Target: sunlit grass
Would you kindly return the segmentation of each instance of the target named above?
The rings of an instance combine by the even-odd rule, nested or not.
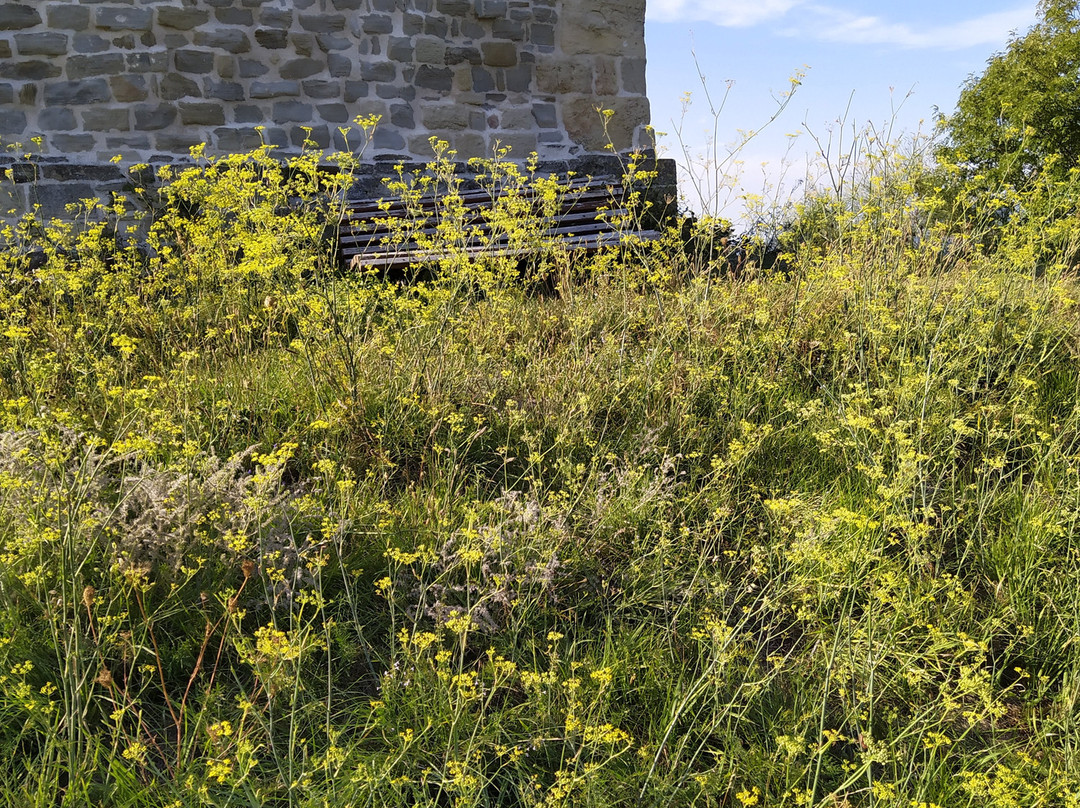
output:
[[[195,169],[138,235],[154,245],[149,254],[110,239],[107,227],[13,233],[0,261],[4,331],[0,336],[0,755],[0,795],[14,805],[363,805],[1072,806],[1080,801],[1074,706],[1080,688],[1078,287],[1071,269],[1037,238],[1044,231],[1068,247],[1071,235],[1039,218],[972,233],[962,207],[922,190],[920,170],[900,160],[851,199],[808,198],[792,231],[788,272],[733,274],[688,258],[677,238],[567,265],[555,254],[525,272],[496,257],[477,268],[455,259],[445,274],[412,286],[339,270],[316,236],[327,216],[313,157],[280,175],[265,153]],[[45,249],[45,265],[31,269],[30,248]]]

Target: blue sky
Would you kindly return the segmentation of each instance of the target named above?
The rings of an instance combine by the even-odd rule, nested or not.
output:
[[[806,73],[783,115],[742,150],[742,179],[736,194],[727,194],[735,208],[740,191],[759,192],[764,184],[791,187],[805,174],[806,158],[817,150],[807,131],[824,138],[839,119],[862,128],[867,122],[881,129],[892,121],[898,131],[931,130],[935,107],[951,113],[962,83],[970,74],[981,72],[987,60],[1006,45],[1012,32],[1023,33],[1036,19],[1036,0],[781,0],[648,0],[646,28],[649,90],[654,128],[670,134],[660,142],[670,156],[682,159],[676,131],[681,119],[683,140],[695,157],[707,152],[714,124],[698,74],[699,67],[716,105],[728,93],[717,127],[717,141],[723,148],[740,140],[739,130],[758,130],[768,121],[795,71]],[[689,112],[683,117],[682,97],[691,92]],[[784,173],[785,154],[791,167]]]

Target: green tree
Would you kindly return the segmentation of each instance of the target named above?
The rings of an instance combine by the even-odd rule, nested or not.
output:
[[[960,165],[969,179],[980,174],[991,182],[1004,182],[1023,189],[1039,176],[1049,179],[1063,179],[1080,158],[1080,0],[1039,0],[1039,22],[1024,35],[1014,37],[1004,52],[993,55],[982,75],[972,75],[963,86],[955,113],[943,121],[947,140],[938,155],[942,160]]]

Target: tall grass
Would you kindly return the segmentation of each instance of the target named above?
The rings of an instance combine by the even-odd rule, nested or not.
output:
[[[686,251],[677,237],[573,261],[556,287],[525,283],[496,255],[410,285],[338,269],[323,237],[340,188],[311,153],[284,168],[262,150],[163,177],[153,217],[126,234],[127,205],[78,226],[34,222],[9,231],[1,262],[0,404],[0,757],[0,796],[9,805],[362,805],[1071,806],[1080,803],[1075,703],[1080,692],[1078,519],[1080,515],[1079,317],[1067,219],[1035,214],[1071,205],[1068,187],[1006,203],[1036,215],[979,218],[987,199],[939,191],[920,161],[883,154],[852,194],[808,196],[790,233],[788,272],[729,274]]]

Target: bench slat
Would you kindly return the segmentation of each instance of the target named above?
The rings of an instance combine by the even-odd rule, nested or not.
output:
[[[435,262],[457,256],[523,256],[535,251],[536,247],[511,246],[509,235],[501,234],[493,237],[494,226],[491,220],[494,203],[492,192],[486,188],[458,192],[462,221],[471,242],[453,250],[427,249],[410,239],[437,236],[443,199],[432,195],[407,203],[400,198],[382,201],[366,200],[347,203],[340,223],[338,241],[341,256],[354,268],[400,269],[418,264]],[[608,219],[627,216],[628,211],[620,204],[626,193],[621,183],[603,179],[588,178],[573,181],[558,200],[558,208],[554,215],[539,218],[543,228],[539,235],[541,242],[556,242],[565,249],[592,251],[619,244],[623,237]],[[387,244],[393,222],[418,214],[426,218],[417,229],[405,234],[411,242],[403,244]],[[539,192],[532,188],[514,189],[520,201],[537,212],[544,204]],[[657,231],[646,230],[634,235],[649,241],[660,236]]]

